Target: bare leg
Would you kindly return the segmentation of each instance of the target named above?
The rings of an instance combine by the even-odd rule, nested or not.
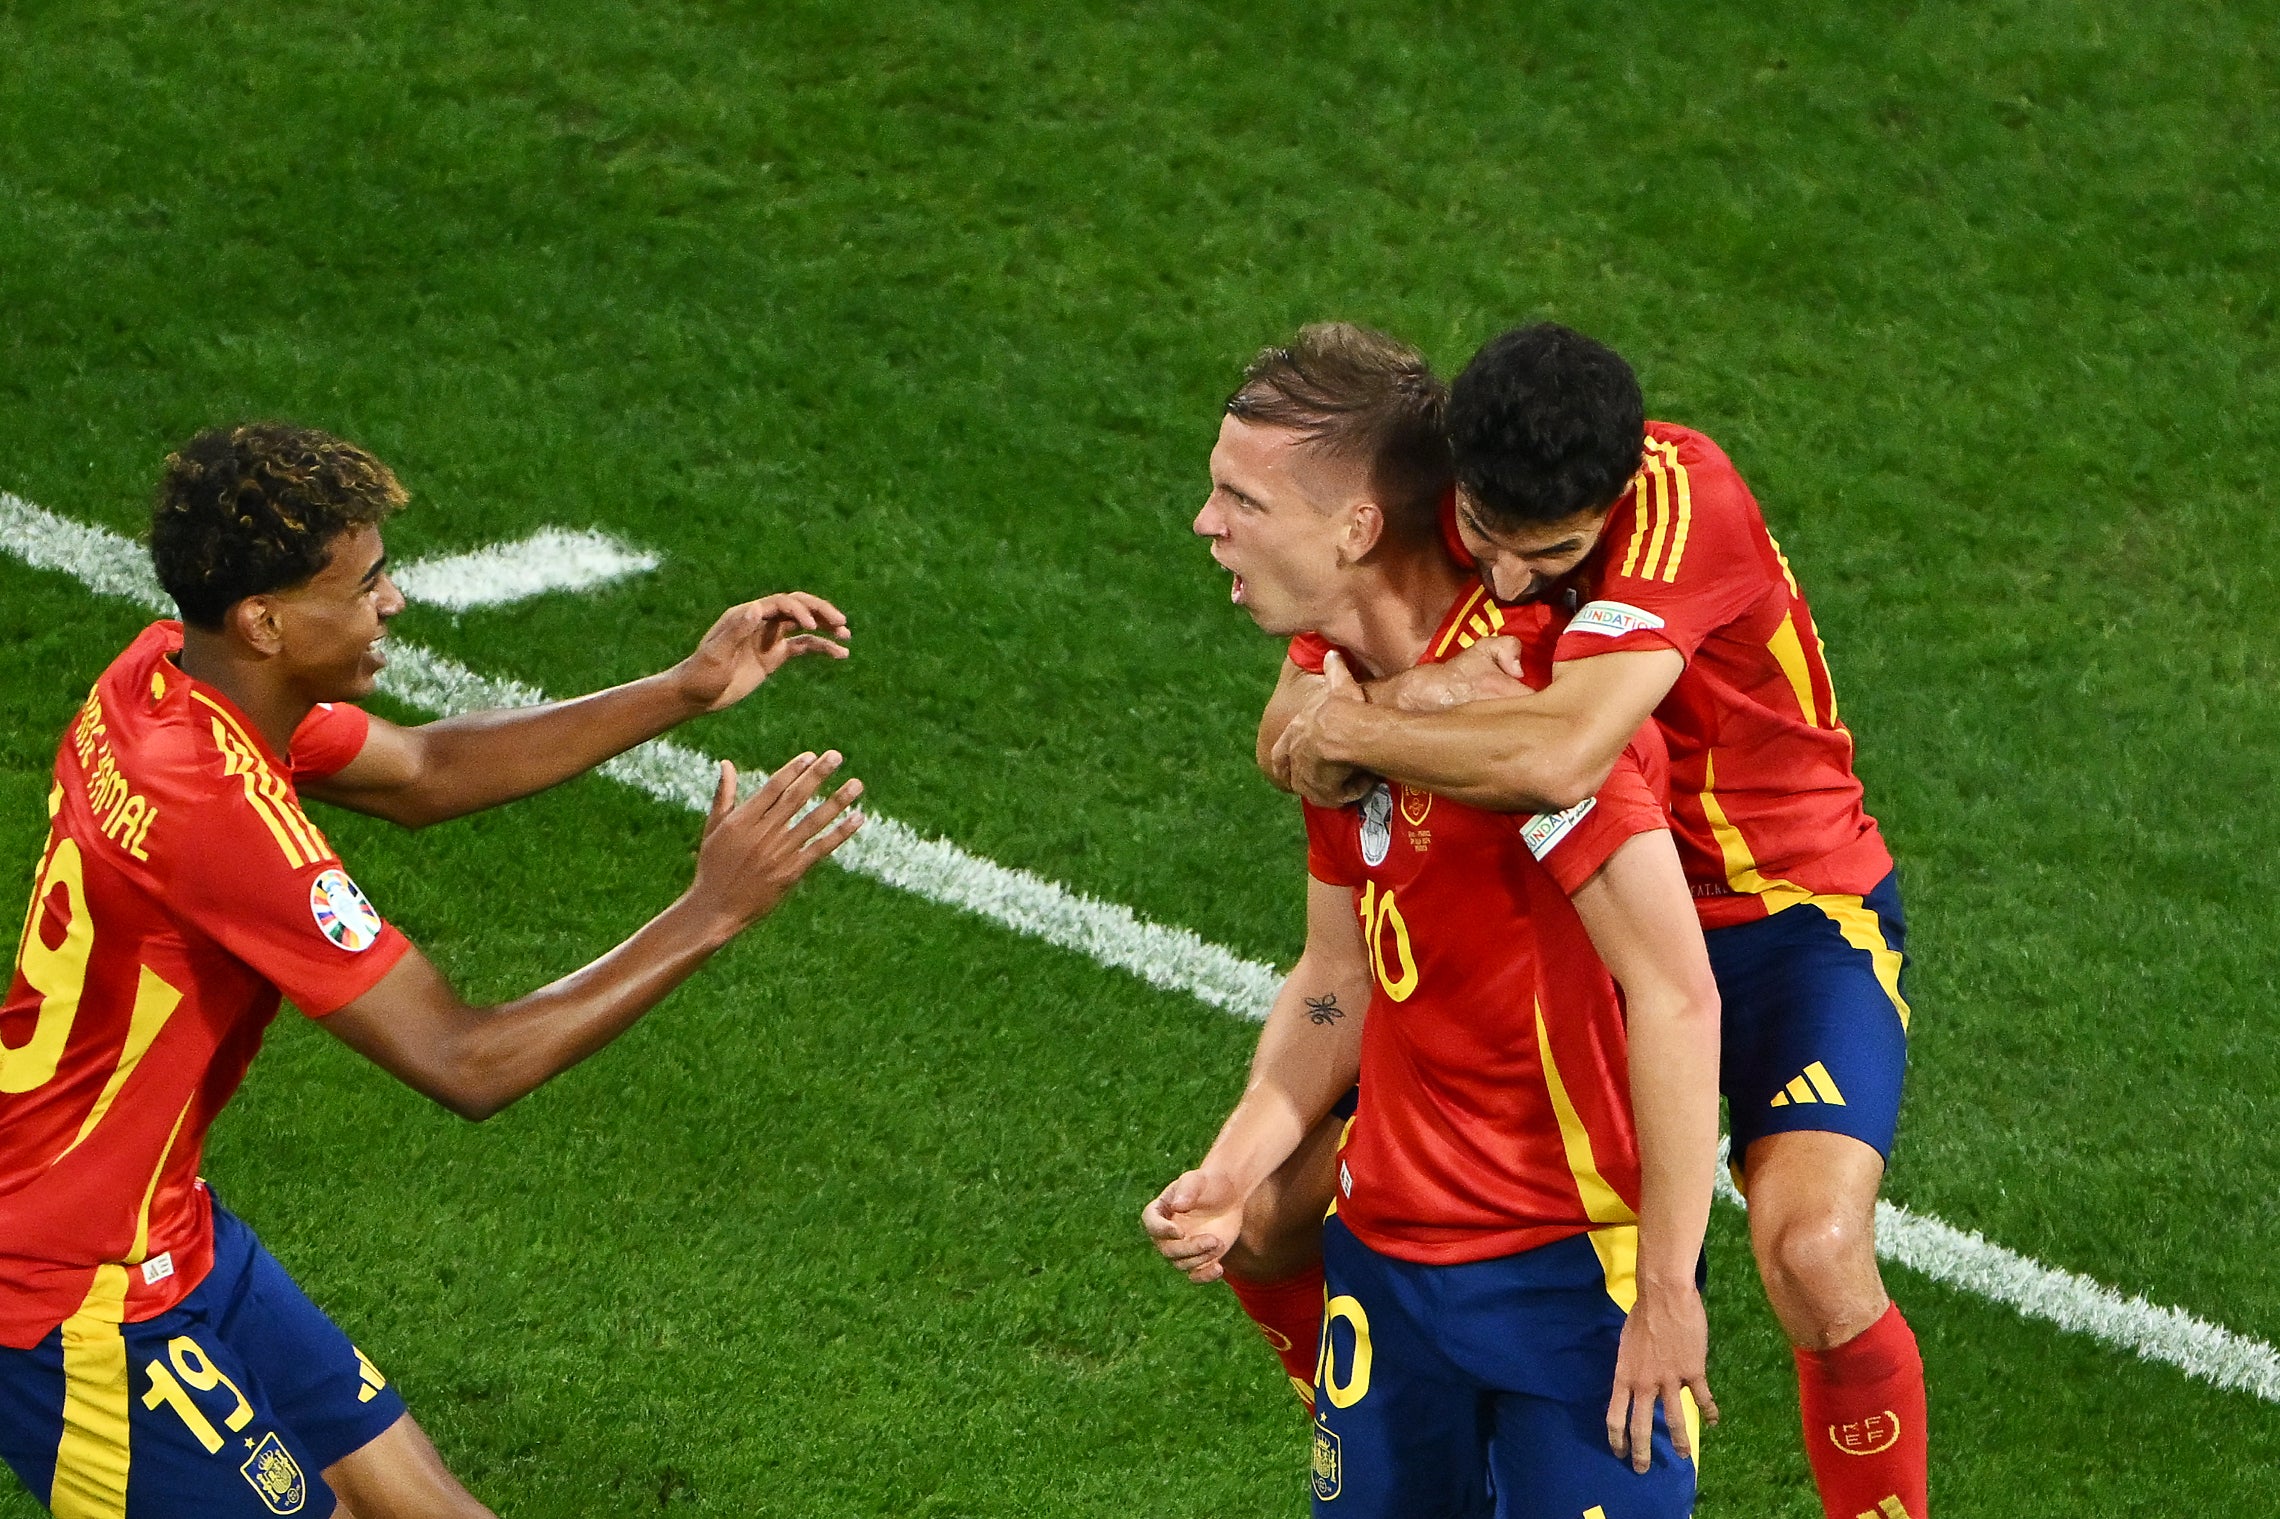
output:
[[[444,1465],[436,1449],[408,1412],[377,1438],[325,1469],[323,1476],[341,1500],[338,1514],[349,1519],[496,1519],[492,1512],[472,1497]]]
[[[1927,1395],[1921,1352],[1912,1331],[1886,1295],[1875,1256],[1874,1205],[1884,1166],[1872,1147],[1844,1135],[1800,1131],[1768,1136],[1749,1147],[1747,1173],[1752,1243],[1769,1299],[1795,1348],[1803,1438],[1825,1516],[1852,1519],[1864,1513],[1888,1519],[1929,1519]]]
[[[1246,1208],[1239,1236],[1224,1258],[1227,1285],[1276,1354],[1299,1400],[1310,1413],[1323,1306],[1322,1221],[1331,1198],[1337,1163],[1337,1142],[1345,1124],[1343,1118],[1331,1117],[1318,1124],[1284,1165],[1256,1190]]]
[[[1285,1279],[1317,1263],[1321,1255],[1321,1225],[1334,1194],[1338,1143],[1347,1119],[1332,1114],[1316,1126],[1278,1170],[1256,1190],[1246,1207],[1241,1232],[1223,1260],[1229,1275],[1264,1282]]]
[[[1889,1305],[1875,1254],[1874,1209],[1885,1163],[1873,1148],[1847,1135],[1801,1130],[1769,1135],[1750,1146],[1745,1161],[1751,1243],[1770,1303],[1795,1347],[1823,1351],[1849,1341],[1877,1322]]]

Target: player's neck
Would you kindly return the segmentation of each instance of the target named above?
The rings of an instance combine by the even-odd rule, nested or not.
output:
[[[176,663],[193,679],[220,692],[249,720],[279,759],[287,757],[293,735],[315,704],[283,680],[275,662],[247,656],[224,635],[186,626],[183,647]]]
[[[1472,575],[1455,565],[1436,543],[1413,551],[1376,556],[1356,570],[1355,592],[1342,614],[1319,632],[1333,644],[1352,653],[1372,678],[1383,678],[1409,669],[1422,660],[1454,601],[1472,581]]]

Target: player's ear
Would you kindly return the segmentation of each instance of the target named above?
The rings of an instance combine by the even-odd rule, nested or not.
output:
[[[1341,557],[1345,563],[1356,563],[1367,557],[1384,539],[1386,523],[1383,511],[1375,502],[1364,499],[1349,507],[1346,525],[1341,537]]]
[[[242,598],[224,612],[224,630],[250,649],[264,657],[274,657],[282,648],[282,633],[277,604],[268,596],[259,594]]]

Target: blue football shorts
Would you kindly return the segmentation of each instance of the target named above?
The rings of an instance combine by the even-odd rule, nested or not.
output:
[[[1604,1426],[1625,1312],[1615,1297],[1636,1257],[1635,1229],[1628,1226],[1577,1236],[1511,1256],[1453,1265],[1422,1265],[1375,1253],[1333,1215],[1324,1227],[1327,1310],[1317,1380],[1312,1472],[1315,1515],[1323,1519],[1680,1519],[1693,1511],[1695,1464],[1676,1454],[1658,1409],[1651,1466],[1643,1476],[1609,1449]]]
[[[303,1292],[245,1224],[214,1203],[215,1262],[212,1271],[179,1304],[148,1321],[123,1325],[83,1311],[30,1350],[0,1349],[0,1455],[32,1494],[59,1512],[126,1519],[262,1519],[273,1514],[325,1519],[337,1505],[320,1472],[375,1439],[404,1415],[406,1405],[382,1375]]]
[[[1721,1087],[1728,1103],[1734,1157],[1740,1162],[1753,1142],[1772,1133],[1811,1130],[1852,1135],[1889,1158],[1896,1128],[1906,1064],[1909,1013],[1904,994],[1905,928],[1896,875],[1890,873],[1865,898],[1817,897],[1753,922],[1706,931],[1705,938],[1723,1009]]]

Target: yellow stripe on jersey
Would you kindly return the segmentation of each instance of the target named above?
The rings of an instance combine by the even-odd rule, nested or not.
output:
[[[1766,645],[1786,676],[1796,696],[1805,721],[1810,726],[1818,726],[1817,709],[1810,670],[1795,625],[1793,613],[1785,613],[1784,619]]]
[[[125,1261],[125,1265],[140,1265],[148,1254],[150,1212],[155,1193],[175,1143],[191,1108],[198,1098],[194,1091],[179,1113],[151,1176],[140,1204],[133,1241]]]
[[[242,778],[249,803],[268,828],[293,868],[334,856],[328,842],[303,813],[289,788],[270,770],[257,745],[222,707],[195,690],[192,694],[212,711],[213,736],[225,759],[225,774]]]
[[[1679,460],[1676,445],[1665,442],[1650,445],[1661,450],[1674,483],[1677,501],[1677,523],[1670,550],[1663,567],[1662,580],[1666,583],[1675,582],[1691,529],[1691,488],[1690,473]]]
[[[1904,957],[1887,943],[1878,915],[1857,895],[1815,893],[1794,883],[1760,874],[1753,854],[1738,828],[1729,820],[1715,794],[1715,752],[1705,758],[1705,774],[1701,797],[1705,816],[1720,847],[1729,885],[1735,890],[1765,898],[1769,914],[1808,903],[1833,921],[1848,944],[1868,955],[1876,975],[1906,1031],[1912,1014],[1899,986]]]
[[[213,723],[214,736],[224,755],[226,775],[242,778],[247,801],[275,839],[291,867],[297,869],[308,863],[297,836],[287,828],[262,793],[257,780],[257,765],[252,756],[239,749],[220,721]]]
[[[170,1017],[183,1000],[183,994],[144,965],[140,971],[137,993],[131,1012],[128,1033],[116,1067],[78,1133],[61,1155],[68,1155],[88,1138],[105,1116]]]
[[[1661,557],[1670,528],[1672,495],[1671,484],[1662,460],[1651,447],[1646,454],[1646,478],[1652,483],[1654,500],[1654,521],[1644,560],[1638,577],[1650,581],[1656,578],[1658,561]]]
[[[1768,540],[1775,552],[1786,582],[1793,596],[1801,598],[1802,593],[1790,564],[1777,540],[1768,531]]]
[[[1590,1135],[1572,1102],[1553,1055],[1547,1026],[1539,1004],[1534,1012],[1539,1055],[1547,1090],[1561,1133],[1563,1149],[1587,1218],[1598,1224],[1636,1224],[1636,1214],[1606,1180],[1598,1169]]]
[[[124,1519],[130,1458],[129,1383],[127,1351],[121,1328],[129,1275],[123,1265],[100,1265],[85,1301],[62,1326],[61,1343],[64,1376],[63,1427],[57,1450],[50,1508],[57,1519]]]
[[[1641,469],[1634,475],[1629,489],[1633,499],[1633,530],[1619,574],[1627,577],[1634,573],[1644,536],[1649,507],[1649,489],[1646,465],[1642,459]]]
[[[1476,582],[1449,621],[1448,630],[1434,647],[1432,652],[1435,657],[1442,657],[1463,630],[1466,618],[1486,594],[1485,587]]]

